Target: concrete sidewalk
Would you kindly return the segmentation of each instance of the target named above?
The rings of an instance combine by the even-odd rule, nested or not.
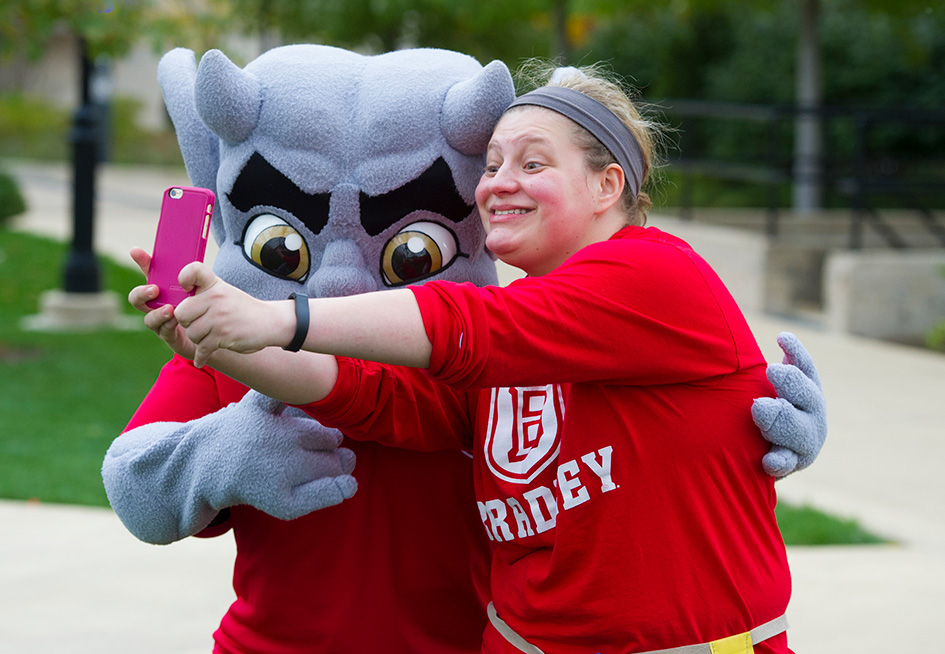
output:
[[[796,332],[814,356],[823,378],[828,401],[830,431],[825,449],[813,467],[778,483],[778,494],[787,501],[810,504],[840,516],[850,517],[895,543],[886,546],[789,548],[794,584],[789,642],[798,654],[884,654],[899,650],[939,651],[941,638],[934,627],[945,613],[945,476],[940,472],[945,449],[945,356],[821,330],[817,325],[752,314],[748,318],[769,361],[781,360],[774,338],[781,329]],[[235,547],[228,536],[207,541],[193,539],[162,548],[136,542],[108,510],[0,501],[0,654],[209,652],[212,633],[232,596],[229,579]],[[188,183],[183,171],[106,168],[100,178],[96,241],[98,251],[130,264],[126,251],[133,245],[151,246],[162,190],[170,185]],[[14,223],[14,228],[66,239],[71,235],[69,176],[65,167],[10,162],[8,166],[23,184],[32,210]]]

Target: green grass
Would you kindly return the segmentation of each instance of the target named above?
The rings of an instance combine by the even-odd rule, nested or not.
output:
[[[105,331],[80,334],[27,333],[20,328],[21,317],[36,313],[41,292],[60,287],[66,248],[62,243],[30,235],[0,230],[0,498],[62,503],[107,506],[99,470],[106,449],[127,422],[169,356],[169,350],[145,328],[135,332]],[[786,543],[811,545],[876,543],[882,540],[862,530],[854,521],[834,518],[809,507],[794,507],[780,503],[776,511]],[[124,295],[142,280],[140,274],[101,257],[104,287]]]
[[[61,288],[66,246],[51,240],[0,230],[0,497],[16,499],[37,499],[41,501],[108,506],[100,478],[101,461],[109,443],[118,435],[150,387],[161,365],[169,358],[169,350],[144,328],[135,332],[105,331],[72,334],[25,332],[19,327],[22,316],[38,313],[38,298],[43,291]],[[102,258],[103,286],[123,296],[142,280],[140,274]]]
[[[846,545],[879,544],[887,541],[863,529],[855,520],[838,518],[824,513],[807,505],[797,507],[780,501],[776,509],[776,514],[783,538],[787,545]]]

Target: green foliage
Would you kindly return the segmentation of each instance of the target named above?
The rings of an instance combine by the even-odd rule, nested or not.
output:
[[[101,461],[110,442],[118,435],[153,382],[161,365],[168,359],[168,350],[148,331],[63,334],[25,332],[20,329],[20,318],[38,312],[37,300],[42,291],[61,287],[61,272],[67,250],[61,243],[15,232],[0,231],[0,414],[3,418],[0,446],[0,497],[106,506],[100,475]],[[106,287],[124,296],[141,281],[140,274],[102,259]]]
[[[555,53],[560,13],[566,11],[572,63],[606,62],[640,89],[644,100],[691,98],[728,102],[787,105],[793,100],[799,3],[787,0],[675,0],[670,4],[637,0],[524,0],[514,3],[486,3],[461,0],[205,0],[197,6],[186,0],[15,0],[0,7],[0,51],[16,52],[24,42],[39,47],[54,28],[82,26],[82,33],[101,43],[110,43],[103,30],[119,22],[130,41],[145,33],[158,52],[173,46],[188,46],[199,52],[224,44],[224,36],[238,28],[255,35],[278,34],[278,40],[320,42],[371,52],[409,46],[442,47],[466,52],[483,61],[500,58],[515,70],[523,59]],[[920,0],[820,0],[820,37],[823,47],[824,98],[832,106],[906,106],[939,109],[945,105],[945,8]],[[793,124],[787,118],[775,125],[727,118],[689,120],[667,112],[671,127],[684,126],[678,139],[684,154],[759,166],[776,164],[788,169],[793,156]],[[6,156],[67,157],[69,115],[43,115],[49,109],[23,103],[14,122],[3,116],[5,101],[0,100],[0,149]],[[871,128],[869,151],[909,155],[903,172],[922,175],[934,182],[941,177],[941,152],[945,151],[945,125],[918,125],[907,121]],[[129,101],[117,100],[111,109],[113,123],[108,156],[118,162],[180,163],[176,143],[170,132],[154,135],[137,131],[132,122],[135,110]],[[826,151],[837,176],[848,176],[856,135],[853,119],[833,119],[825,135]],[[768,201],[766,189],[740,184],[729,187],[739,205]],[[716,197],[716,188],[705,187],[702,196]],[[847,197],[828,197],[834,204],[848,202]],[[903,202],[895,196],[883,202]]]
[[[556,3],[545,0],[522,0],[512,3],[490,3],[450,0],[314,0],[232,0],[232,16],[250,33],[275,29],[285,41],[321,42],[370,52],[380,52],[405,47],[438,47],[461,51],[482,60],[501,59],[513,67],[522,58],[550,55],[552,15]]]
[[[145,28],[142,32],[145,41],[149,43],[156,54],[161,54],[174,47],[185,47],[200,53],[212,48],[226,49],[226,41],[244,25],[255,24],[254,31],[259,32],[263,27],[254,17],[241,14],[239,0],[206,0],[196,3],[191,0],[162,0],[152,5],[145,15]]]
[[[108,113],[109,125],[107,136],[107,157],[109,161],[120,163],[175,165],[183,166],[183,162],[176,136],[170,128],[154,132],[141,129],[137,117],[141,107],[140,102],[130,98],[114,98],[110,104]]]
[[[24,212],[27,207],[18,185],[15,179],[0,170],[0,228],[2,228],[9,219]]]
[[[69,133],[72,122],[70,111],[53,105],[48,101],[19,94],[0,95],[0,151],[5,157],[62,160],[71,156]],[[106,133],[106,159],[120,163],[183,165],[175,133],[169,128],[155,132],[142,130],[137,119],[141,104],[132,98],[113,98],[105,115],[108,122]]]
[[[926,343],[931,349],[943,352],[945,352],[945,321],[941,321],[930,329],[926,336]]]
[[[706,66],[731,49],[728,25],[724,14],[715,10],[696,13],[678,13],[674,7],[652,7],[625,12],[597,25],[579,60],[590,62],[601,60],[609,62],[613,68],[639,88],[644,97],[652,99],[673,98],[705,98]]]
[[[70,118],[66,110],[53,106],[50,102],[20,94],[0,94],[0,149],[4,156],[13,158],[62,159],[68,154],[68,133]]]
[[[616,71],[633,81],[646,101],[680,98],[781,107],[793,106],[800,3],[783,1],[747,4],[728,0],[686,0],[679,2],[615,10],[592,31],[581,58],[588,61],[609,60]],[[837,178],[851,176],[858,134],[854,109],[862,106],[938,110],[945,106],[945,8],[914,2],[888,7],[859,0],[821,0],[819,28],[824,103],[835,110],[825,125],[824,139],[827,170]],[[786,172],[792,166],[794,126],[791,114],[769,121],[738,116],[734,110],[712,118],[692,118],[673,110],[674,102],[666,102],[666,121],[677,130],[681,156],[760,167],[775,166]],[[917,184],[910,201],[931,208],[945,205],[940,183],[945,167],[941,154],[945,149],[945,123],[921,122],[901,112],[890,112],[883,122],[870,125],[865,149],[874,162],[868,172],[895,182],[908,180]],[[709,200],[712,206],[725,206],[720,196],[712,202],[720,186],[729,186],[728,200],[739,206],[768,204],[767,190],[761,185],[716,183],[702,178],[693,194]],[[880,196],[874,192],[869,201],[876,206],[900,206],[907,200],[901,195]],[[830,192],[827,206],[849,206],[848,196]],[[790,194],[778,192],[782,206],[790,204]]]
[[[927,346],[934,350],[945,352],[945,320],[941,320],[930,329],[926,335],[925,341]],[[941,275],[945,278],[945,267],[942,267],[940,271]]]
[[[610,60],[617,71],[636,81],[646,98],[696,98],[719,101],[775,104],[792,102],[798,25],[797,2],[753,3],[751,7],[742,2],[688,2],[682,12],[678,3],[658,4],[646,9],[631,7],[598,23],[583,53],[584,60]],[[939,108],[945,104],[945,7],[916,11],[872,11],[860,0],[823,0],[820,24],[825,104],[833,105],[870,105]]]
[[[145,10],[151,5],[151,0],[7,0],[0,4],[0,55],[24,54],[33,59],[41,56],[48,41],[59,32],[64,29],[85,39],[93,57],[101,54],[120,55],[125,53],[140,36],[144,22]]]
[[[837,545],[850,544],[854,545],[879,544],[887,541],[865,530],[855,520],[833,517],[807,505],[797,506],[779,502],[776,508],[776,514],[785,544],[790,545]]]
[[[223,45],[226,37],[234,32],[239,22],[231,7],[239,0],[207,0],[197,3],[186,0],[6,0],[0,4],[0,59],[11,57],[40,58],[52,38],[67,32],[83,39],[93,60],[100,55],[119,57],[127,53],[132,46],[141,42],[149,42],[156,52],[162,52],[172,47],[188,47],[200,51]]]
[[[685,174],[676,168],[670,167],[664,171],[654,203],[658,207],[731,207],[735,208],[766,207],[771,203],[770,191],[767,186],[740,180],[695,174]],[[783,185],[776,189],[774,202],[776,207],[786,206],[790,200],[790,187]]]

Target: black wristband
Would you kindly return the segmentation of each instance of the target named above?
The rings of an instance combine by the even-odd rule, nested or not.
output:
[[[309,329],[309,323],[310,319],[308,297],[302,294],[293,293],[290,294],[288,300],[293,298],[297,323],[295,333],[291,341],[288,345],[283,347],[284,350],[292,352],[298,352],[301,348],[307,336]]]

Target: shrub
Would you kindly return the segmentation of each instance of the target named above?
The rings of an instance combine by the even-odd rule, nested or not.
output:
[[[9,219],[26,211],[26,203],[21,193],[18,185],[15,179],[7,174],[0,172],[0,229],[7,223]]]
[[[945,320],[941,320],[930,329],[926,335],[926,343],[928,347],[934,350],[945,352]],[[945,277],[945,266],[940,271],[943,277]]]
[[[183,161],[174,132],[170,129],[155,132],[142,129],[139,125],[138,118],[141,108],[141,103],[133,98],[119,97],[112,100],[109,108],[108,159],[117,163],[139,164],[182,165]]]
[[[67,160],[71,155],[69,136],[74,110],[57,107],[48,101],[20,94],[0,94],[0,151],[5,157],[50,160]],[[105,159],[120,163],[182,165],[182,160],[174,133],[170,128],[157,132],[144,131],[136,122],[141,103],[131,98],[113,98],[104,116],[109,128],[105,132]]]
[[[43,159],[64,159],[68,151],[68,131],[70,124],[70,114],[64,109],[56,107],[50,102],[20,94],[7,94],[0,97],[0,149],[5,157]]]
[[[945,321],[941,321],[931,328],[931,329],[926,336],[926,344],[932,349],[945,352]]]

